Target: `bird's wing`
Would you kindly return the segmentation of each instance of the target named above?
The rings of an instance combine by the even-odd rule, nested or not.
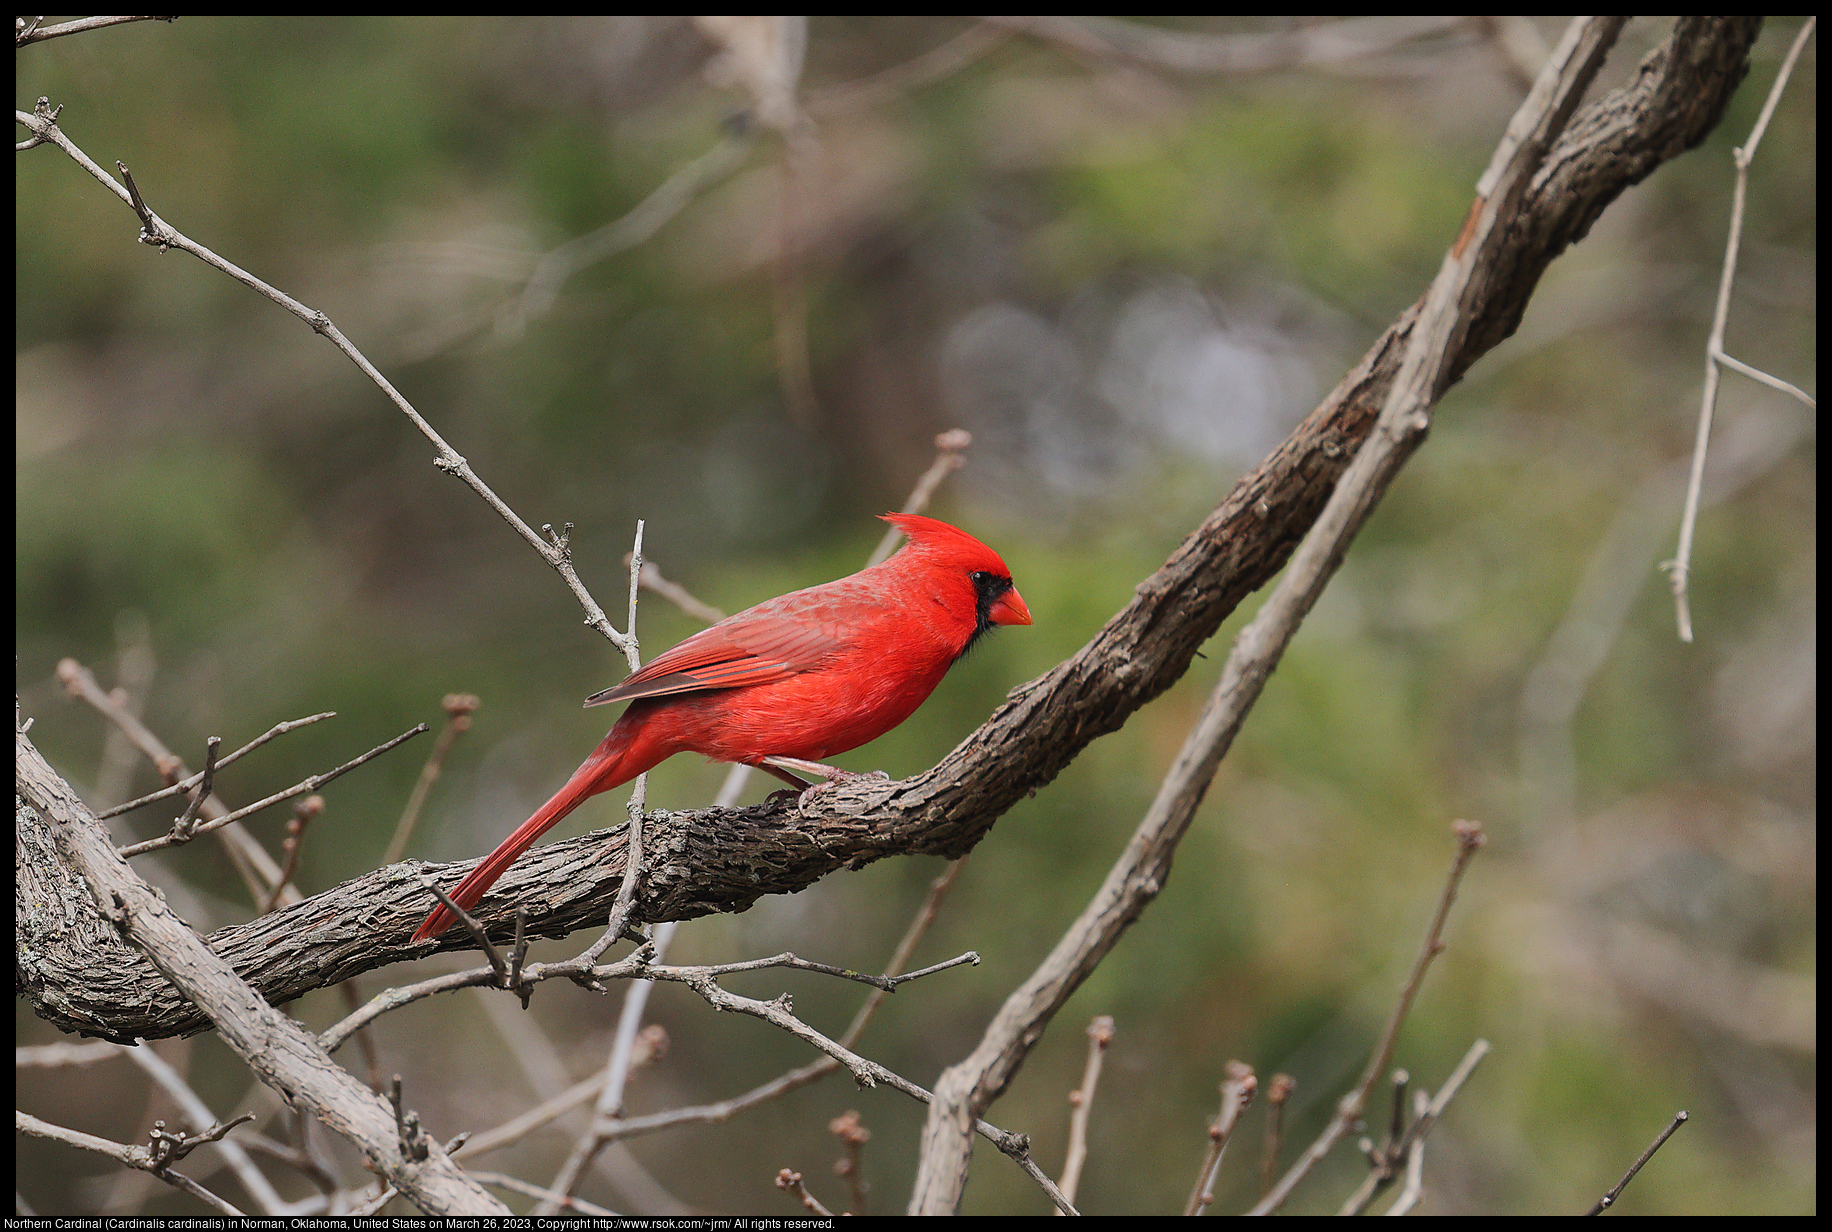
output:
[[[620,684],[589,697],[584,704],[590,706],[705,690],[725,689],[769,683],[808,670],[844,645],[843,633],[831,622],[808,619],[814,613],[765,612],[752,609],[692,636],[637,671]]]

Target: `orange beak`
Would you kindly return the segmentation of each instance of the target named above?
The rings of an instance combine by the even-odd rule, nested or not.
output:
[[[991,605],[988,616],[992,623],[999,625],[1031,625],[1033,621],[1027,606],[1018,591],[1014,587],[1008,590]]]

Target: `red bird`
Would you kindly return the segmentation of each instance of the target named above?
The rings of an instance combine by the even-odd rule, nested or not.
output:
[[[802,789],[809,785],[791,770],[837,775],[819,761],[865,744],[902,723],[927,698],[954,662],[995,625],[1029,625],[1033,621],[1001,557],[973,537],[941,521],[913,514],[886,515],[910,540],[895,556],[851,576],[768,600],[691,636],[615,686],[587,698],[586,707],[628,700],[633,703],[563,787],[474,869],[449,896],[466,911],[544,833],[589,797],[627,782],[678,752],[697,752],[715,761],[754,765]],[[456,920],[441,904],[413,934],[414,943],[436,937]]]

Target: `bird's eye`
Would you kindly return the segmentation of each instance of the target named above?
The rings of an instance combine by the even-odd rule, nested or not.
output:
[[[991,574],[986,571],[975,571],[969,575],[971,580],[978,584],[983,584],[991,580]]]

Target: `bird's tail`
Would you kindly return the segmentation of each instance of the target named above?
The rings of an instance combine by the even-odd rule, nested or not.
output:
[[[561,789],[485,858],[451,891],[448,897],[468,912],[502,875],[543,834],[592,795],[609,790],[633,779],[651,765],[633,764],[643,759],[631,756],[631,734],[620,721]],[[437,936],[456,922],[456,916],[441,903],[431,912],[412,937],[412,944]]]

